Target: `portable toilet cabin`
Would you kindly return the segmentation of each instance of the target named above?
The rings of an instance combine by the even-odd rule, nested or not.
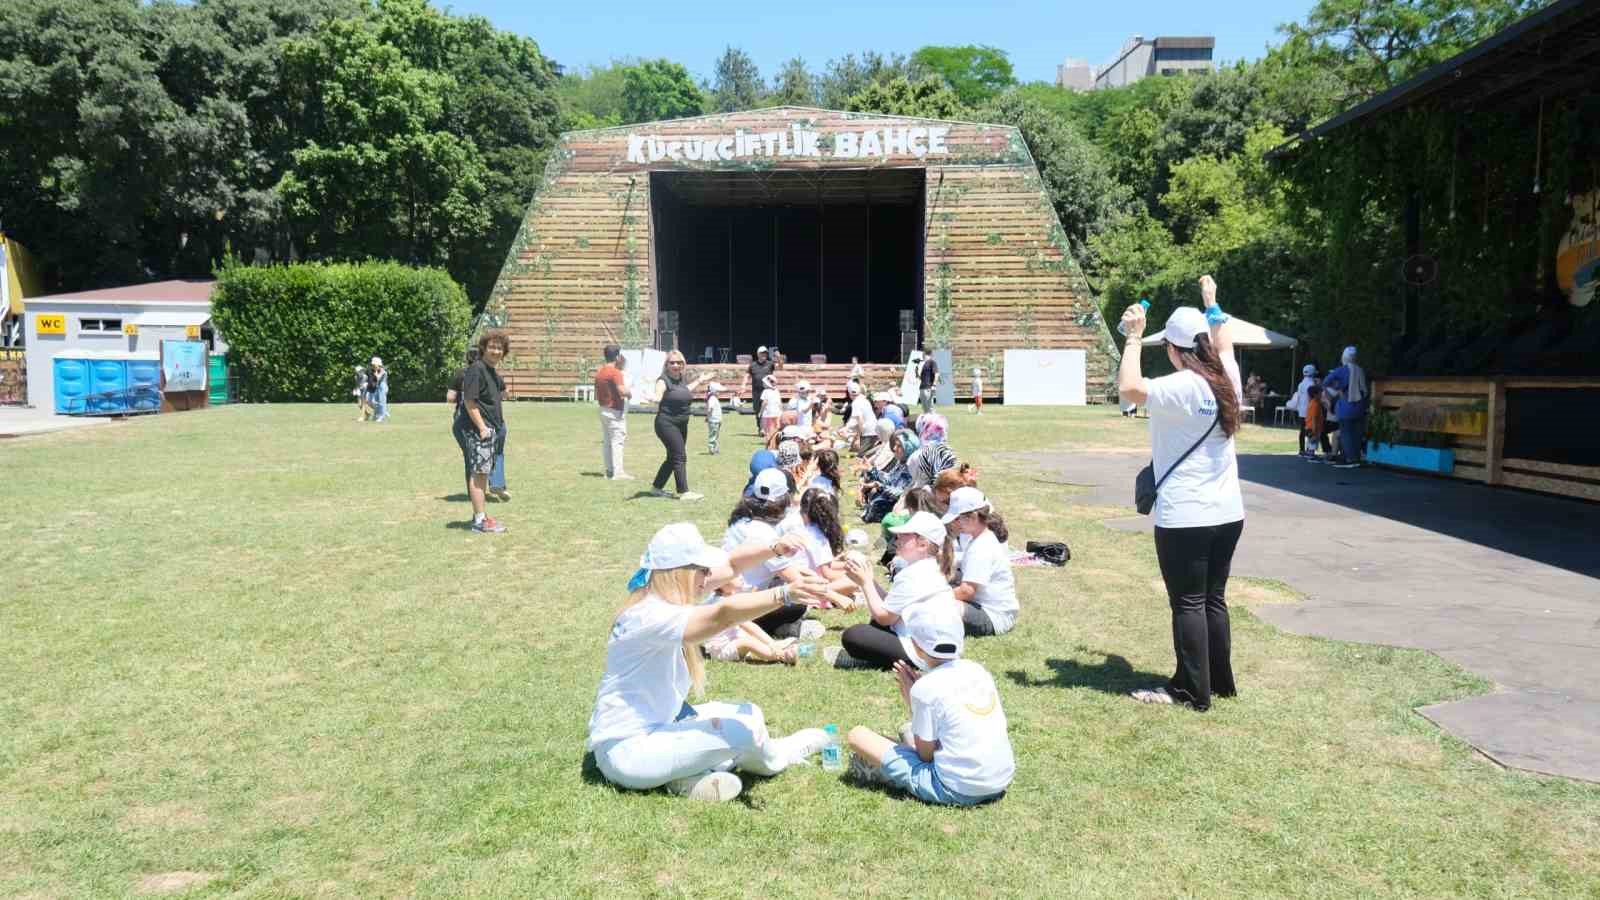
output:
[[[161,404],[159,352],[141,351],[128,354],[126,362],[128,411],[134,413],[158,413]]]
[[[87,412],[87,399],[91,391],[90,355],[87,351],[69,350],[58,354],[52,359],[51,370],[55,414],[82,414]]]
[[[88,412],[97,415],[115,415],[127,412],[127,362],[123,354],[110,353],[89,359],[90,382]]]

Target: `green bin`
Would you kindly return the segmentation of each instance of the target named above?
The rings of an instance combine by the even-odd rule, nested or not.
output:
[[[213,353],[209,356],[208,369],[208,405],[226,405],[229,401],[228,369],[224,354]]]

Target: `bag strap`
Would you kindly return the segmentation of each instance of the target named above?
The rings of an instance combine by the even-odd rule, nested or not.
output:
[[[1214,417],[1211,425],[1203,435],[1173,464],[1156,484],[1155,488],[1156,492],[1164,482],[1172,473],[1179,466],[1205,441],[1216,427],[1220,418],[1220,409],[1218,415]]]

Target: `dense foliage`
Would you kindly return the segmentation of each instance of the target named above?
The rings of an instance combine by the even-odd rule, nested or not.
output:
[[[443,270],[414,268],[391,262],[246,266],[228,261],[220,269],[212,303],[214,320],[230,342],[230,355],[240,376],[241,398],[247,401],[319,401],[344,399],[350,392],[355,364],[365,365],[372,355],[381,356],[390,374],[390,400],[438,400],[449,378],[460,366],[472,317],[463,290]]]

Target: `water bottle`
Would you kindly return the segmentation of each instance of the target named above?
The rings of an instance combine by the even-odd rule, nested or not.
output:
[[[842,749],[839,741],[837,725],[830,723],[824,726],[824,730],[828,737],[829,741],[821,751],[822,768],[826,771],[842,771],[844,767]]]
[[[1126,336],[1127,333],[1125,323],[1120,320],[1118,321],[1117,328],[1118,333]],[[1149,301],[1142,297],[1138,304],[1147,312],[1150,306]]]

